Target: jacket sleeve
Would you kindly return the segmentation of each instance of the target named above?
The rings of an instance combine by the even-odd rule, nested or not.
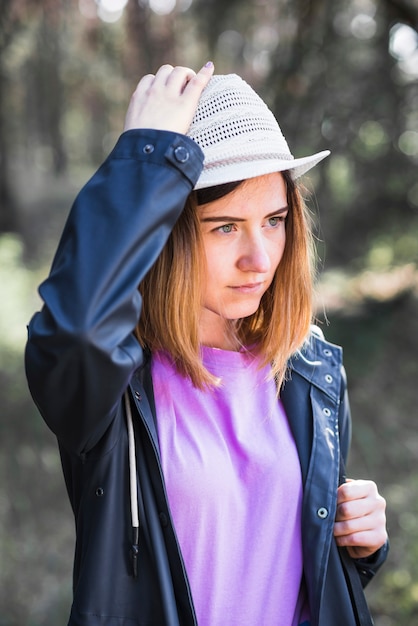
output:
[[[142,362],[142,351],[133,333],[140,314],[141,300],[137,287],[158,257],[202,169],[203,155],[198,145],[185,136],[166,131],[132,130],[123,134],[108,158],[79,194],[71,210],[58,247],[48,279],[41,285],[39,291],[44,304],[42,310],[34,315],[29,325],[25,358],[26,372],[31,393],[44,419],[63,445],[77,454],[88,452],[100,439],[110,424],[121,396],[133,372]]]

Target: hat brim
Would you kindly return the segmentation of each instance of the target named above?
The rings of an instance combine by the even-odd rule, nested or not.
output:
[[[289,171],[294,180],[298,178],[307,172],[322,160],[330,155],[330,150],[325,150],[310,156],[299,158],[282,159],[266,158],[257,160],[253,159],[246,161],[238,161],[235,163],[228,162],[226,168],[222,163],[204,168],[194,188],[196,190],[247,179],[276,172]]]

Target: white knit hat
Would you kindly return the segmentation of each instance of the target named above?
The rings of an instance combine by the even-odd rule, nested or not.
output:
[[[201,96],[193,121],[187,134],[200,146],[204,154],[204,167],[194,189],[200,189],[280,171],[289,170],[294,179],[302,175],[331,153],[327,150],[309,156],[295,159],[290,152],[288,145],[274,116],[263,101],[249,85],[236,74],[213,75]]]

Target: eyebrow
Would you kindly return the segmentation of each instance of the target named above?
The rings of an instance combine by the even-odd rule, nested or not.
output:
[[[200,222],[245,222],[247,219],[236,216],[230,216],[226,215],[224,216],[219,216],[205,217],[201,218]],[[268,218],[279,215],[288,211],[290,207],[285,206],[264,216],[264,218]]]

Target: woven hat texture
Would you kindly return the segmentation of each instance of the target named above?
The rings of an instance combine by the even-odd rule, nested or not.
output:
[[[213,76],[201,96],[193,121],[187,134],[200,146],[204,154],[204,168],[194,188],[199,189],[279,171],[289,170],[294,180],[302,175],[324,158],[329,155],[330,151],[323,151],[310,156],[295,159],[291,153],[275,117],[260,97],[245,81],[235,74]]]

